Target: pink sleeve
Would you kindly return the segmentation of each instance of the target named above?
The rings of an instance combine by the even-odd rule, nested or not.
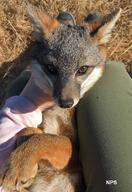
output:
[[[34,106],[31,102],[24,97],[22,96],[15,96],[8,99],[0,112],[0,169],[4,164],[4,163],[8,158],[11,152],[14,148],[16,144],[16,139],[15,135],[21,130],[26,127],[37,127],[42,121],[42,115],[41,111]]]

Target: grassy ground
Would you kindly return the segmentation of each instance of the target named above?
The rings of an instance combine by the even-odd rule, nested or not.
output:
[[[33,46],[32,51],[27,51],[27,49],[31,41],[32,41],[30,36],[32,28],[26,16],[24,11],[23,0],[0,0],[0,67],[0,90],[2,90],[0,93],[0,101],[2,101],[8,83],[16,76],[17,76],[24,67],[26,62],[28,63],[32,54],[37,48]],[[108,54],[110,59],[113,59],[123,61],[128,71],[132,73],[132,53],[131,55],[132,47],[132,22],[131,24],[132,18],[132,0],[71,0],[30,0],[31,3],[36,6],[41,6],[52,16],[56,16],[60,10],[66,10],[71,12],[76,18],[78,23],[80,23],[82,18],[90,12],[95,11],[103,15],[107,13],[116,8],[121,7],[123,10],[120,20],[117,24],[112,36],[111,41],[108,48]]]

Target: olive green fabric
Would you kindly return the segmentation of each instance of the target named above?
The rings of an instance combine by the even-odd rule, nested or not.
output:
[[[80,102],[77,109],[77,113],[78,131],[80,143],[80,158],[81,158],[83,167],[85,180],[87,185],[87,192],[102,192],[106,191],[115,192],[132,192],[132,80],[127,73],[122,63],[118,62],[109,61],[106,66],[106,70],[103,77],[99,80],[95,86],[90,90]]]

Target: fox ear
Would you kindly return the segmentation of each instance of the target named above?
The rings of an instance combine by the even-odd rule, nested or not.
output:
[[[58,23],[57,19],[50,18],[45,12],[32,6],[28,4],[27,7],[27,13],[33,25],[34,32],[36,39],[38,39],[39,40],[43,38],[41,37],[45,37],[47,40],[52,34],[59,26],[59,21]]]
[[[116,23],[116,22],[119,18],[121,13],[121,9],[117,10],[116,10],[112,12],[112,13],[108,15],[103,18],[104,17],[99,17],[95,14],[90,14],[85,20],[86,23],[87,21],[87,27],[89,30],[94,42],[95,42],[96,45],[101,45],[106,44],[109,40],[111,36],[112,29],[113,29]]]

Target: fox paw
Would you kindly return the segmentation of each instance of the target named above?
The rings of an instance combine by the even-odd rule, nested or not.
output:
[[[15,191],[23,192],[27,192],[27,190],[25,188],[29,187],[32,183],[35,176],[37,172],[38,168],[37,163],[32,169],[32,164],[27,170],[27,166],[23,166],[26,165],[26,161],[25,163],[22,163],[22,159],[18,161],[14,153],[9,160],[4,170],[0,174],[0,192],[17,192]]]

